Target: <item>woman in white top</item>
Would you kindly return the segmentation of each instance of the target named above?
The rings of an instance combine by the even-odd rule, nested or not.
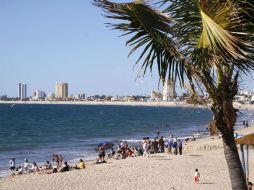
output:
[[[34,172],[39,172],[39,168],[37,164],[34,162],[33,161],[32,170]]]

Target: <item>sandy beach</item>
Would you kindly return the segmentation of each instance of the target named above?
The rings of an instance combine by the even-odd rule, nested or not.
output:
[[[144,157],[129,158],[121,160],[108,160],[106,164],[95,165],[92,163],[87,163],[87,168],[83,170],[70,171],[65,173],[47,174],[30,174],[11,177],[7,177],[0,179],[0,190],[47,190],[80,190],[87,189],[91,190],[104,189],[141,189],[152,190],[157,189],[198,190],[227,190],[231,189],[229,175],[223,151],[222,140],[217,137],[207,137],[196,141],[190,142],[184,144],[184,153],[182,156],[178,155],[172,155],[165,153],[152,155],[148,158]],[[254,181],[254,148],[250,149],[250,181]],[[199,169],[201,175],[200,184],[195,184],[193,179],[195,167]],[[238,131],[242,134],[254,133],[254,127],[250,127]]]

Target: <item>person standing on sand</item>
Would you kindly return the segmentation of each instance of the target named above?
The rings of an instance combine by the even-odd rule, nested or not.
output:
[[[175,138],[173,143],[173,147],[174,151],[173,151],[176,156],[178,153],[177,143],[177,139]]]
[[[182,142],[179,138],[178,140],[178,143],[177,144],[180,156],[181,154],[182,156],[182,149],[183,147]]]
[[[26,159],[25,157],[23,166],[25,171],[29,171],[28,170],[29,163],[27,157]]]
[[[159,151],[160,153],[164,153],[164,149],[165,143],[163,139],[163,137],[162,135],[158,142],[159,146]]]
[[[198,184],[200,176],[200,174],[198,170],[199,169],[195,169],[194,180],[196,184]]]
[[[147,141],[144,141],[143,145],[142,146],[144,150],[143,153],[143,157],[147,156],[148,157],[149,157],[148,150],[149,147]]]
[[[57,170],[60,168],[59,163],[59,156],[57,154],[53,154],[52,157],[53,157],[52,160],[53,161],[55,162]]]
[[[60,154],[58,155],[59,161],[59,166],[62,167],[63,158],[62,154]]]
[[[10,170],[13,171],[15,170],[15,158],[12,158],[9,162]]]
[[[154,150],[154,153],[158,153],[158,142],[156,138],[155,138],[153,142],[152,141],[152,146]]]
[[[172,150],[173,144],[172,138],[169,138],[168,143],[168,153],[172,154]]]

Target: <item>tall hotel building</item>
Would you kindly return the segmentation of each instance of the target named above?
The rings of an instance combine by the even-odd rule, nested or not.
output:
[[[175,89],[175,80],[174,82],[171,78],[171,80],[167,80],[164,82],[163,91],[163,99],[164,101],[168,101],[176,97],[177,95]]]
[[[23,83],[19,83],[18,86],[18,96],[20,100],[25,100],[27,97],[27,85]]]
[[[56,83],[56,90],[55,97],[59,99],[67,99],[68,97],[68,83]]]

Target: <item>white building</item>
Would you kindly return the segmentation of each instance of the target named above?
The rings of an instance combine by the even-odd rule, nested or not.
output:
[[[167,80],[164,82],[163,89],[163,99],[164,101],[168,101],[176,97],[177,95],[175,89],[175,82],[172,80]]]
[[[27,85],[23,83],[19,83],[18,86],[18,98],[21,100],[25,100],[27,97]]]
[[[250,91],[246,90],[240,90],[239,93],[239,95],[252,96],[254,94]]]
[[[78,100],[85,100],[86,99],[86,95],[84,94],[75,94],[74,96],[73,94],[73,99]]]
[[[53,93],[49,93],[47,96],[47,100],[51,101],[55,99],[55,94]]]
[[[44,100],[46,96],[46,93],[43,91],[37,90],[33,92],[33,98],[32,96],[33,100]]]

